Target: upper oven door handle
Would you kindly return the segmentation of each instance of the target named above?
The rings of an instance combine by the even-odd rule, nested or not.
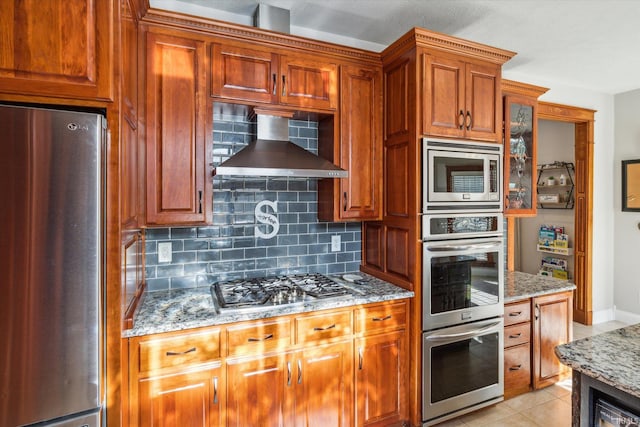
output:
[[[499,241],[494,241],[492,242],[477,244],[451,245],[440,245],[426,246],[427,250],[433,252],[456,251],[478,250],[495,248],[495,247],[503,244]]]
[[[482,334],[489,331],[497,326],[501,325],[502,321],[498,321],[489,325],[485,327],[468,331],[457,333],[448,334],[440,335],[428,335],[425,339],[428,341],[437,341],[448,340],[454,338],[464,338],[471,337]]]

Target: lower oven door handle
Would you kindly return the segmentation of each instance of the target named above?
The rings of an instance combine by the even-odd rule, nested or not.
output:
[[[483,244],[467,244],[459,246],[450,245],[432,246],[427,246],[427,250],[432,252],[451,251],[469,250],[484,249],[489,249],[493,248],[502,244],[501,242],[490,242]]]
[[[436,341],[445,340],[453,338],[461,338],[472,337],[476,335],[479,335],[492,329],[501,324],[501,322],[499,321],[482,328],[463,332],[450,334],[440,335],[430,335],[425,338],[428,341]]]

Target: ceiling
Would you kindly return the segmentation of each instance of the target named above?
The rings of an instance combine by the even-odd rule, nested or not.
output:
[[[261,0],[266,4],[290,10],[291,34],[379,51],[416,26],[517,52],[516,56],[503,66],[504,75],[509,78],[549,87],[554,84],[579,88],[610,94],[620,93],[640,88],[640,2],[633,0]],[[250,25],[258,0],[149,0],[152,7],[180,11],[191,14]]]

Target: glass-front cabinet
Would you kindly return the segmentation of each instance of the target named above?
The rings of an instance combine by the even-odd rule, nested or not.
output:
[[[537,100],[526,97],[507,94],[504,98],[505,133],[504,138],[504,157],[505,161],[504,174],[504,193],[505,197],[504,214],[511,216],[534,216],[536,212],[536,149],[537,127],[536,112]]]

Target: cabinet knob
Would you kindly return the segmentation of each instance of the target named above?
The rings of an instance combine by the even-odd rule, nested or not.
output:
[[[459,115],[459,119],[458,123],[460,131],[461,130],[463,130],[464,126],[464,114],[463,110],[460,110]]]

